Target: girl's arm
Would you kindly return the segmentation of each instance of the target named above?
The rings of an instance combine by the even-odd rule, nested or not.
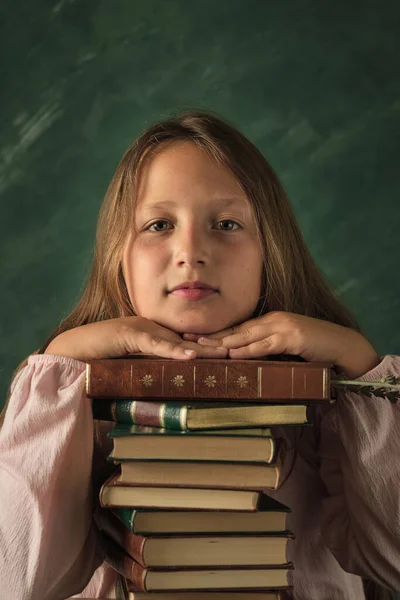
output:
[[[335,406],[324,417],[321,424],[319,449],[321,477],[326,487],[323,529],[324,540],[344,570],[376,581],[382,585],[396,591],[400,590],[400,403],[392,404],[389,400],[340,391]],[[366,381],[378,380],[389,373],[400,377],[400,357],[386,356],[376,367],[358,379]]]
[[[85,364],[73,359],[48,355],[29,356],[27,365],[13,382],[11,397],[0,434],[0,586],[2,597],[23,600],[61,600],[81,591],[87,584],[96,568],[103,562],[92,518],[91,474],[93,449],[93,423],[90,400],[84,394]]]

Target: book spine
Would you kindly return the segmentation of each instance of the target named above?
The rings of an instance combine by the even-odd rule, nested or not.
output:
[[[99,420],[112,421],[124,424],[134,424],[183,431],[187,431],[187,415],[188,407],[171,403],[164,403],[148,401],[128,400],[102,400],[98,399],[93,401],[92,406],[93,418]]]
[[[151,600],[253,600],[285,600],[281,593],[269,592],[260,592],[260,590],[243,592],[234,590],[231,592],[204,592],[200,591],[194,592],[189,592],[181,591],[177,593],[171,592],[153,592],[149,595]],[[126,596],[122,600],[142,600],[144,595],[133,589],[132,585],[124,580],[123,585]],[[145,600],[148,600],[147,595]]]
[[[105,562],[116,571],[128,579],[132,582],[132,587],[131,591],[146,591],[146,583],[147,569],[136,562],[117,545],[113,540],[103,533],[103,546],[105,554]]]
[[[210,361],[205,359],[189,361],[154,359],[104,359],[88,363],[86,374],[86,392],[89,397],[118,399],[129,398],[154,400],[164,398],[213,400],[217,399],[235,402],[250,400],[281,402],[294,401],[301,403],[312,401],[320,402],[330,400],[330,367],[323,363],[276,363],[265,361]]]
[[[137,562],[144,567],[149,566],[145,564],[144,551],[147,537],[131,533],[110,511],[100,511],[98,518],[98,522],[100,529],[104,532]]]
[[[134,533],[135,527],[135,518],[137,511],[132,508],[115,508],[110,509],[113,513],[123,524],[128,530]]]

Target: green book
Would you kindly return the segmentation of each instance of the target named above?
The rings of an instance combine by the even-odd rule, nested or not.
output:
[[[110,509],[130,532],[141,535],[207,534],[218,533],[222,534],[241,533],[287,533],[286,520],[287,516],[291,509],[270,496],[264,495],[264,501],[257,512],[247,512],[237,511],[227,512],[223,511],[167,510],[160,510],[125,508],[114,508]]]
[[[309,424],[306,405],[302,404],[291,405],[283,404],[242,404],[225,402],[221,404],[208,402],[204,403],[188,404],[184,402],[163,403],[151,401],[125,400],[106,400],[94,399],[92,405],[93,415],[95,419],[110,421],[125,424],[133,424],[177,430],[197,430],[264,427],[284,425],[302,425]]]

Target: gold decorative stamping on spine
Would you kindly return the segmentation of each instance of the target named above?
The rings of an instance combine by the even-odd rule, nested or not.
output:
[[[188,408],[187,406],[183,406],[180,411],[180,423],[181,429],[186,431],[187,429],[187,416]]]
[[[161,428],[165,428],[165,418],[166,404],[162,404],[160,412],[160,424]]]
[[[323,370],[323,394],[324,398],[327,397],[330,392],[328,388],[328,371],[325,367]]]

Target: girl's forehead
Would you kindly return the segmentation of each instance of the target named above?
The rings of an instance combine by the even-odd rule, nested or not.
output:
[[[237,194],[241,190],[239,182],[231,170],[225,165],[212,158],[208,153],[191,142],[175,142],[146,157],[142,167],[140,177],[142,187],[157,186],[161,184],[170,188],[191,185],[200,185],[205,186],[210,185],[235,190]]]
[[[208,204],[223,205],[227,208],[245,208],[249,203],[246,195],[232,171],[226,166],[217,162],[204,151],[191,142],[174,143],[160,150],[146,160],[140,173],[137,201],[137,208],[143,208],[149,206],[160,208],[168,203],[171,208],[188,199],[197,199],[200,204]]]

